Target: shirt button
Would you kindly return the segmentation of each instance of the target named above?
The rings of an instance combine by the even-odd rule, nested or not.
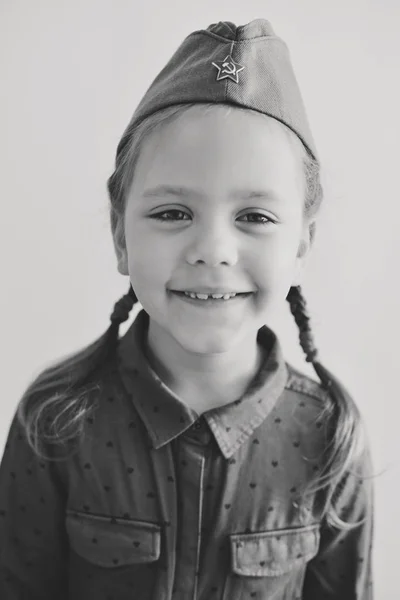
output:
[[[199,420],[197,421],[193,424],[193,429],[197,431],[201,429],[202,428],[202,424]]]

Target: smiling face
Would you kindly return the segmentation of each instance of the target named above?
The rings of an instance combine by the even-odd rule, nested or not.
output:
[[[125,224],[126,249],[120,246],[115,238],[119,273],[129,276],[137,298],[150,317],[150,329],[153,342],[159,337],[166,343],[193,354],[210,355],[241,350],[254,343],[259,328],[268,323],[269,317],[285,299],[290,287],[299,284],[300,273],[310,245],[308,224],[304,221],[303,212],[305,188],[301,157],[301,142],[274,119],[248,111],[233,111],[228,115],[218,109],[207,112],[191,109],[176,120],[161,127],[147,137],[142,148],[126,203]],[[170,290],[198,291],[207,286],[225,291],[252,292],[248,297],[225,301],[187,301]]]

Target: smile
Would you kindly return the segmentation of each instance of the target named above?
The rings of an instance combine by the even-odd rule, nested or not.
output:
[[[205,294],[196,294],[192,292],[183,292],[171,291],[171,293],[186,302],[199,307],[222,307],[228,305],[236,305],[248,297],[252,295],[252,292],[248,293],[232,294],[215,294],[211,295]]]
[[[191,292],[182,292],[188,297],[200,299],[200,300],[217,299],[229,300],[231,298],[235,297],[237,294],[233,292],[231,293],[221,294],[223,293],[217,294],[210,294]]]

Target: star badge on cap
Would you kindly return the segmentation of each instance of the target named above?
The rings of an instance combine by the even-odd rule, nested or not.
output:
[[[218,81],[223,79],[228,78],[237,83],[239,82],[238,77],[238,73],[246,67],[234,62],[231,55],[227,55],[225,59],[222,61],[213,62],[212,65],[218,69],[218,72],[216,80]]]

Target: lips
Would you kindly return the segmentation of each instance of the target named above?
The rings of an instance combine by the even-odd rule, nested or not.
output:
[[[202,290],[186,289],[184,290],[169,290],[170,292],[175,293],[182,294],[186,292],[187,293],[205,294],[209,295],[214,294],[220,294],[224,295],[228,294],[245,295],[247,295],[255,292],[252,291],[238,292],[239,291],[231,290],[225,291],[206,289]]]
[[[178,295],[187,297],[186,293],[204,294],[208,294],[206,295],[211,296],[212,294],[221,295],[232,294],[236,294],[236,296],[248,296],[252,294],[254,292],[239,292],[241,293],[235,292],[185,292],[177,290],[170,290],[170,292]]]
[[[214,310],[218,312],[221,310],[229,310],[229,307],[239,306],[243,302],[250,296],[254,294],[250,293],[241,293],[226,300],[210,298],[204,299],[193,298],[187,295],[183,292],[171,291],[171,293],[181,300],[184,303],[205,311]]]

